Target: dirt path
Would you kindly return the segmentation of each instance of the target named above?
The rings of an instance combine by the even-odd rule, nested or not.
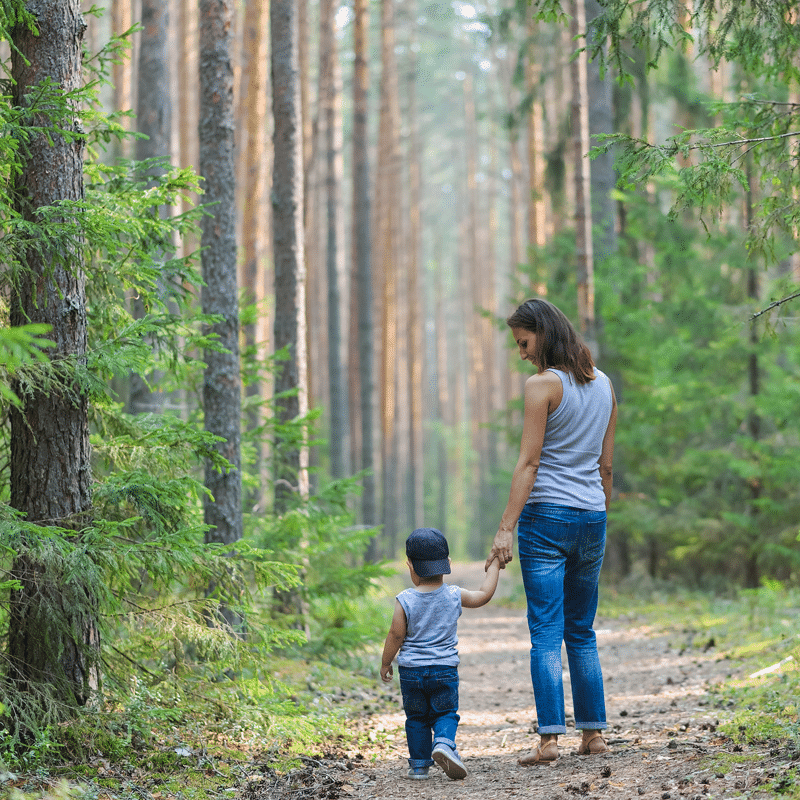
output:
[[[629,628],[626,623],[598,619],[596,627],[605,680],[610,754],[591,757],[576,756],[580,734],[572,728],[559,741],[561,757],[553,767],[519,768],[516,760],[539,740],[531,728],[536,718],[528,666],[529,639],[524,612],[493,603],[479,610],[465,610],[459,622],[460,680],[460,725],[456,742],[469,774],[464,781],[452,782],[435,766],[430,781],[410,781],[405,777],[407,754],[397,678],[389,691],[397,700],[397,712],[372,715],[362,722],[374,741],[373,749],[361,752],[360,766],[348,775],[340,796],[363,800],[421,798],[486,800],[499,797],[576,798],[724,798],[738,796],[760,784],[769,776],[769,759],[759,768],[749,764],[727,767],[725,774],[710,765],[708,756],[734,747],[715,732],[719,717],[704,697],[707,688],[725,676],[731,668],[711,647],[705,654],[693,649],[682,653],[681,643],[643,628]],[[450,582],[472,588],[480,585],[482,564],[455,565]],[[571,710],[570,681],[564,675],[569,727]]]

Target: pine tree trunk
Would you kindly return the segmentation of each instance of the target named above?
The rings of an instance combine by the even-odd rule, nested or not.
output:
[[[529,191],[527,210],[528,247],[534,249],[543,247],[546,242],[546,215],[544,181],[543,108],[541,97],[541,77],[540,54],[535,46],[535,32],[534,11],[531,7],[528,12],[527,26],[529,43],[525,70],[526,88],[532,99],[528,120],[527,133]],[[533,291],[539,296],[547,296],[547,276],[541,266],[537,266]],[[536,259],[534,263],[542,265],[542,259]]]
[[[276,350],[287,348],[289,358],[279,364],[275,379],[277,413],[281,422],[288,422],[308,412],[306,348],[304,235],[303,214],[302,126],[298,70],[298,23],[295,0],[272,0],[270,8],[271,30],[271,64],[273,103],[273,146],[274,160],[272,176],[273,244],[275,279],[274,345]],[[284,453],[276,469],[275,508],[277,513],[286,512],[297,495],[308,496],[308,449],[304,443]]]
[[[368,92],[369,83],[367,38],[369,9],[368,0],[355,0],[354,15],[353,137],[353,259],[354,277],[351,283],[351,359],[357,362],[356,368],[350,371],[357,374],[356,381],[351,378],[352,396],[359,397],[360,421],[358,428],[360,443],[360,460],[359,469],[363,471],[361,517],[362,523],[369,526],[377,524],[377,505],[375,473],[375,371],[374,342],[375,338],[373,284],[371,252],[371,213],[369,169]]]
[[[591,198],[588,152],[590,148],[589,135],[586,56],[585,50],[573,59],[571,67],[572,98],[571,103],[572,151],[574,169],[577,282],[579,328],[592,352],[596,355],[594,303],[594,277]],[[571,26],[570,31],[573,41],[585,31],[584,0],[573,0]]]
[[[381,0],[381,52],[380,111],[376,184],[375,231],[373,263],[376,267],[376,276],[380,283],[381,355],[380,389],[383,414],[381,427],[382,437],[381,470],[384,532],[383,536],[384,552],[393,556],[397,527],[397,499],[396,492],[399,476],[396,461],[396,420],[397,262],[398,216],[399,210],[397,173],[399,129],[399,111],[395,46],[395,21],[394,0]]]
[[[616,205],[612,195],[616,185],[616,178],[612,151],[594,158],[591,162],[591,190],[594,236],[593,253],[596,262],[608,260],[616,251],[617,247],[616,220]],[[589,107],[590,143],[592,147],[599,143],[594,136],[613,133],[614,121],[612,71],[608,69],[601,75],[601,58],[599,54],[587,63],[587,83]],[[599,0],[585,0],[588,35],[588,41],[594,45],[595,41],[592,25],[601,12]],[[619,280],[612,281],[618,289]]]
[[[112,80],[114,88],[114,108],[119,111],[131,111],[133,107],[132,76],[132,58],[126,57],[114,63],[112,70]],[[113,0],[112,7],[112,29],[114,34],[119,36],[128,31],[133,25],[132,0]],[[126,139],[118,142],[122,156],[128,156],[130,152],[130,141]],[[126,129],[130,129],[130,122],[128,117],[121,117],[120,124]]]
[[[170,86],[170,73],[168,59],[169,6],[161,0],[142,0],[141,11],[142,30],[140,35],[136,121],[136,130],[147,138],[136,139],[135,156],[137,161],[158,158],[170,161],[171,151],[172,123],[171,95],[165,88]],[[129,409],[131,413],[162,412],[167,396],[159,390],[159,375],[154,373],[147,380],[133,372],[130,379]],[[133,301],[133,315],[140,320],[145,314],[143,301],[137,296]],[[163,167],[150,167],[142,177],[148,179],[164,173]],[[162,217],[169,216],[169,208],[159,209]],[[172,248],[172,242],[164,242],[164,251]]]
[[[758,326],[755,321],[750,323],[749,334],[748,379],[748,387],[751,406],[747,421],[748,434],[755,445],[761,437],[761,418],[757,410],[761,381],[758,352],[760,339]],[[753,476],[749,481],[750,501],[748,511],[751,520],[752,536],[748,537],[752,543],[744,564],[745,571],[744,580],[745,587],[754,589],[760,586],[760,571],[759,560],[762,544],[758,535],[759,502],[762,492],[761,477]],[[745,196],[744,221],[745,230],[749,231],[754,222],[754,193],[756,180],[752,173],[752,159],[748,154],[745,165],[748,189]],[[747,273],[747,295],[756,305],[760,300],[760,292],[759,279],[756,265],[751,258]]]
[[[434,335],[436,362],[437,389],[436,396],[436,412],[439,423],[439,433],[437,439],[437,485],[438,489],[436,501],[437,517],[439,527],[446,535],[449,503],[448,484],[450,472],[448,461],[448,450],[446,438],[447,427],[451,420],[452,406],[449,388],[447,332],[447,322],[445,290],[443,283],[444,272],[441,260],[441,234],[437,234],[437,254],[436,263],[438,267],[435,286],[434,313],[435,326]]]
[[[424,348],[422,315],[423,297],[421,288],[420,265],[422,242],[422,163],[423,151],[420,140],[416,95],[416,78],[417,68],[414,42],[409,49],[411,61],[408,72],[408,127],[409,131],[408,150],[409,180],[408,259],[408,314],[407,321],[408,367],[407,379],[410,396],[410,433],[409,452],[411,525],[416,529],[424,524],[424,470],[422,385]]]
[[[65,707],[88,702],[99,689],[99,638],[95,597],[77,574],[67,578],[59,567],[42,563],[22,552],[13,563],[10,578],[19,580],[23,588],[9,592],[8,671],[19,689],[34,696],[39,690],[60,700]],[[11,409],[11,453],[10,502],[32,523],[79,531],[88,523],[91,506],[91,472],[87,398],[64,367],[65,390],[22,392],[23,407]],[[56,343],[50,358],[86,360],[87,326],[84,264],[79,242],[67,249],[41,241],[33,243],[24,255],[27,270],[13,286],[9,300],[12,326],[33,322],[50,324],[49,338]],[[66,93],[81,86],[81,41],[85,28],[79,0],[40,0],[28,8],[36,18],[37,36],[21,25],[15,31],[12,60],[13,104],[23,110],[41,82],[50,81]],[[17,209],[24,219],[36,225],[39,221],[38,208],[62,202],[83,200],[83,145],[80,140],[68,142],[52,128],[76,129],[78,125],[68,106],[64,120],[40,112],[23,117],[26,125],[41,127],[44,132],[32,132],[22,156],[22,171],[16,178]]]
[[[203,404],[206,430],[223,439],[216,446],[231,466],[221,471],[208,462],[205,472],[205,484],[212,496],[204,498],[204,521],[209,527],[205,541],[232,544],[242,537],[241,450],[240,418],[241,403],[239,352],[239,329],[235,218],[235,188],[232,43],[233,0],[200,0],[200,70],[199,169],[204,181],[204,202],[212,204],[202,222],[202,267],[205,284],[202,290],[202,312],[221,316],[221,321],[211,326],[225,352],[206,350],[203,389]],[[240,622],[228,608],[222,608],[223,617],[235,627]]]
[[[346,343],[345,324],[347,303],[344,288],[344,253],[341,226],[340,200],[342,175],[341,90],[339,86],[337,45],[334,27],[334,0],[322,0],[320,7],[320,122],[324,132],[324,149],[326,229],[327,327],[327,342],[329,373],[330,467],[332,478],[343,478],[351,472],[349,404],[346,368]]]
[[[267,119],[266,77],[268,3],[263,0],[247,0],[244,13],[245,26],[242,51],[241,89],[239,95],[239,129],[248,132],[243,155],[242,218],[243,256],[242,279],[245,303],[260,304],[265,295],[264,256],[268,249],[266,239],[268,227],[265,212],[265,188],[268,183],[268,159],[264,158],[267,141],[266,129]],[[263,355],[258,349],[265,336],[260,335],[263,318],[260,310],[258,317],[244,326],[244,345],[251,357],[260,359]],[[262,481],[258,480],[256,486],[245,500],[248,508],[261,507],[263,502]],[[260,477],[264,455],[261,440],[250,442],[254,450],[254,473]],[[245,390],[248,398],[260,398],[263,388],[259,377],[253,374]],[[256,429],[262,422],[256,405],[248,410],[247,425],[250,430]]]
[[[197,138],[198,122],[198,82],[195,78],[198,73],[198,55],[197,4],[196,0],[178,0],[179,8],[179,58],[182,68],[177,71],[178,97],[177,110],[180,122],[176,127],[179,141],[178,146],[179,165],[185,168],[199,163]],[[194,234],[188,233],[182,237],[181,245],[183,254],[195,251],[198,243]],[[199,197],[193,196],[185,199],[181,208],[184,213],[201,201]]]

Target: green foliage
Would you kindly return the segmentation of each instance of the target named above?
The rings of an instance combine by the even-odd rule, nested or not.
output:
[[[624,574],[643,573],[653,579],[678,577],[694,586],[727,586],[731,580],[757,585],[759,574],[796,583],[800,570],[796,541],[800,502],[796,420],[800,412],[800,353],[791,321],[777,317],[774,326],[754,340],[747,320],[753,307],[747,291],[753,264],[729,227],[717,225],[703,232],[689,214],[662,214],[657,205],[658,195],[676,191],[676,181],[655,181],[653,201],[634,193],[618,194],[626,209],[626,225],[618,254],[596,266],[597,312],[602,322],[600,365],[616,382],[619,410],[615,456],[615,498],[610,511],[608,567]],[[527,298],[533,274],[549,274],[549,297],[574,319],[576,314],[571,232],[567,231],[536,255],[517,291],[519,300]],[[780,269],[759,275],[771,296],[784,285]],[[758,391],[751,386],[751,363],[758,365]]]
[[[56,257],[71,271],[81,262],[86,276],[89,349],[85,358],[49,359],[47,330],[41,326],[7,327],[8,308],[2,307],[4,326],[0,331],[0,472],[9,474],[8,408],[36,392],[60,391],[89,398],[94,481],[92,514],[78,529],[32,524],[8,506],[8,481],[4,481],[0,502],[0,645],[6,645],[10,595],[20,584],[9,578],[14,563],[29,558],[57,594],[42,593],[41,615],[62,629],[81,612],[97,618],[102,642],[103,702],[82,710],[51,703],[45,687],[19,688],[0,675],[0,708],[5,725],[0,753],[5,768],[27,772],[64,757],[77,759],[99,751],[109,758],[156,743],[166,729],[185,723],[187,702],[194,710],[216,708],[217,722],[203,719],[196,729],[273,741],[278,748],[318,741],[332,728],[318,719],[299,719],[300,709],[264,671],[265,657],[272,649],[298,647],[306,637],[275,612],[272,589],[303,591],[313,637],[304,650],[350,660],[378,634],[371,586],[383,567],[362,564],[365,546],[374,531],[355,529],[347,504],[356,480],[335,483],[278,519],[262,510],[248,519],[249,536],[231,546],[205,543],[203,465],[227,469],[197,411],[183,419],[173,415],[128,415],[113,389],[130,375],[159,375],[158,391],[196,392],[204,365],[197,354],[219,346],[207,328],[216,319],[198,314],[196,293],[201,285],[197,254],[178,255],[177,241],[197,229],[202,207],[183,214],[162,214],[200,191],[196,174],[158,162],[103,161],[104,149],[124,134],[118,115],[106,115],[97,108],[96,93],[127,46],[124,38],[114,38],[104,53],[84,59],[91,71],[83,88],[66,96],[53,83],[42,83],[22,114],[5,95],[0,103],[0,215],[5,233],[0,239],[0,291],[6,298],[26,275],[30,249]],[[86,146],[83,200],[40,209],[32,220],[20,216],[12,186],[32,135],[65,136]],[[251,430],[245,468],[257,439],[269,440],[274,459],[305,438],[318,412],[280,425],[270,405],[260,408],[263,423]],[[245,623],[236,632],[221,622],[220,606],[235,612]],[[8,2],[0,8],[0,22],[19,22]],[[244,380],[263,378],[273,367],[270,359]],[[146,315],[135,318],[128,298],[140,298]],[[244,484],[255,487],[263,478],[254,470]],[[71,125],[77,109],[82,125]]]
[[[0,328],[0,402],[19,406],[21,402],[18,396],[10,387],[12,380],[31,364],[47,364],[46,349],[53,346],[53,342],[45,337],[50,326],[39,324],[30,324],[21,326]]]
[[[608,0],[594,24],[597,35],[589,47],[591,57],[606,59],[623,81],[634,82],[634,66],[640,53],[647,53],[647,69],[663,71],[667,54],[672,64],[685,63],[686,54],[707,58],[714,67],[724,60],[734,66],[737,97],[731,102],[697,96],[696,101],[706,107],[706,126],[686,129],[662,142],[634,138],[624,133],[601,137],[594,154],[612,149],[617,157],[622,183],[627,189],[657,177],[677,178],[677,190],[672,202],[673,216],[688,208],[699,208],[705,224],[713,222],[742,192],[759,191],[756,214],[746,233],[745,248],[774,257],[775,237],[785,232],[795,236],[800,218],[795,197],[797,189],[796,152],[800,109],[788,94],[800,84],[797,55],[800,48],[800,27],[792,0],[760,0],[744,3],[734,0],[684,4],[663,0],[635,3],[630,0]],[[687,81],[673,81],[674,92],[683,92]],[[600,45],[609,42],[607,56]]]
[[[375,529],[353,525],[352,513],[348,509],[348,500],[358,488],[358,476],[325,484],[306,502],[280,516],[267,516],[246,520],[254,544],[272,552],[282,561],[293,563],[300,568],[302,583],[298,590],[307,614],[304,621],[309,627],[308,640],[303,648],[304,652],[317,656],[324,653],[336,663],[356,663],[359,655],[381,635],[384,621],[374,597],[376,581],[389,573],[386,564],[364,562],[364,556],[368,543],[376,534]],[[290,616],[283,623],[293,623]]]

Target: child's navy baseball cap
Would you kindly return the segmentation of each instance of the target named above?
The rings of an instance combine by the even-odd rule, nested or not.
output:
[[[448,544],[444,536],[439,530],[431,528],[420,528],[413,531],[406,540],[406,554],[418,576],[423,577],[430,577],[451,573]]]

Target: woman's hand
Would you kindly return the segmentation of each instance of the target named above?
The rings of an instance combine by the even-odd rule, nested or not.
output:
[[[497,558],[501,569],[505,569],[506,564],[510,562],[513,558],[512,545],[513,547],[513,536],[510,530],[499,529],[495,537],[492,548],[485,564],[485,572],[493,560]]]

